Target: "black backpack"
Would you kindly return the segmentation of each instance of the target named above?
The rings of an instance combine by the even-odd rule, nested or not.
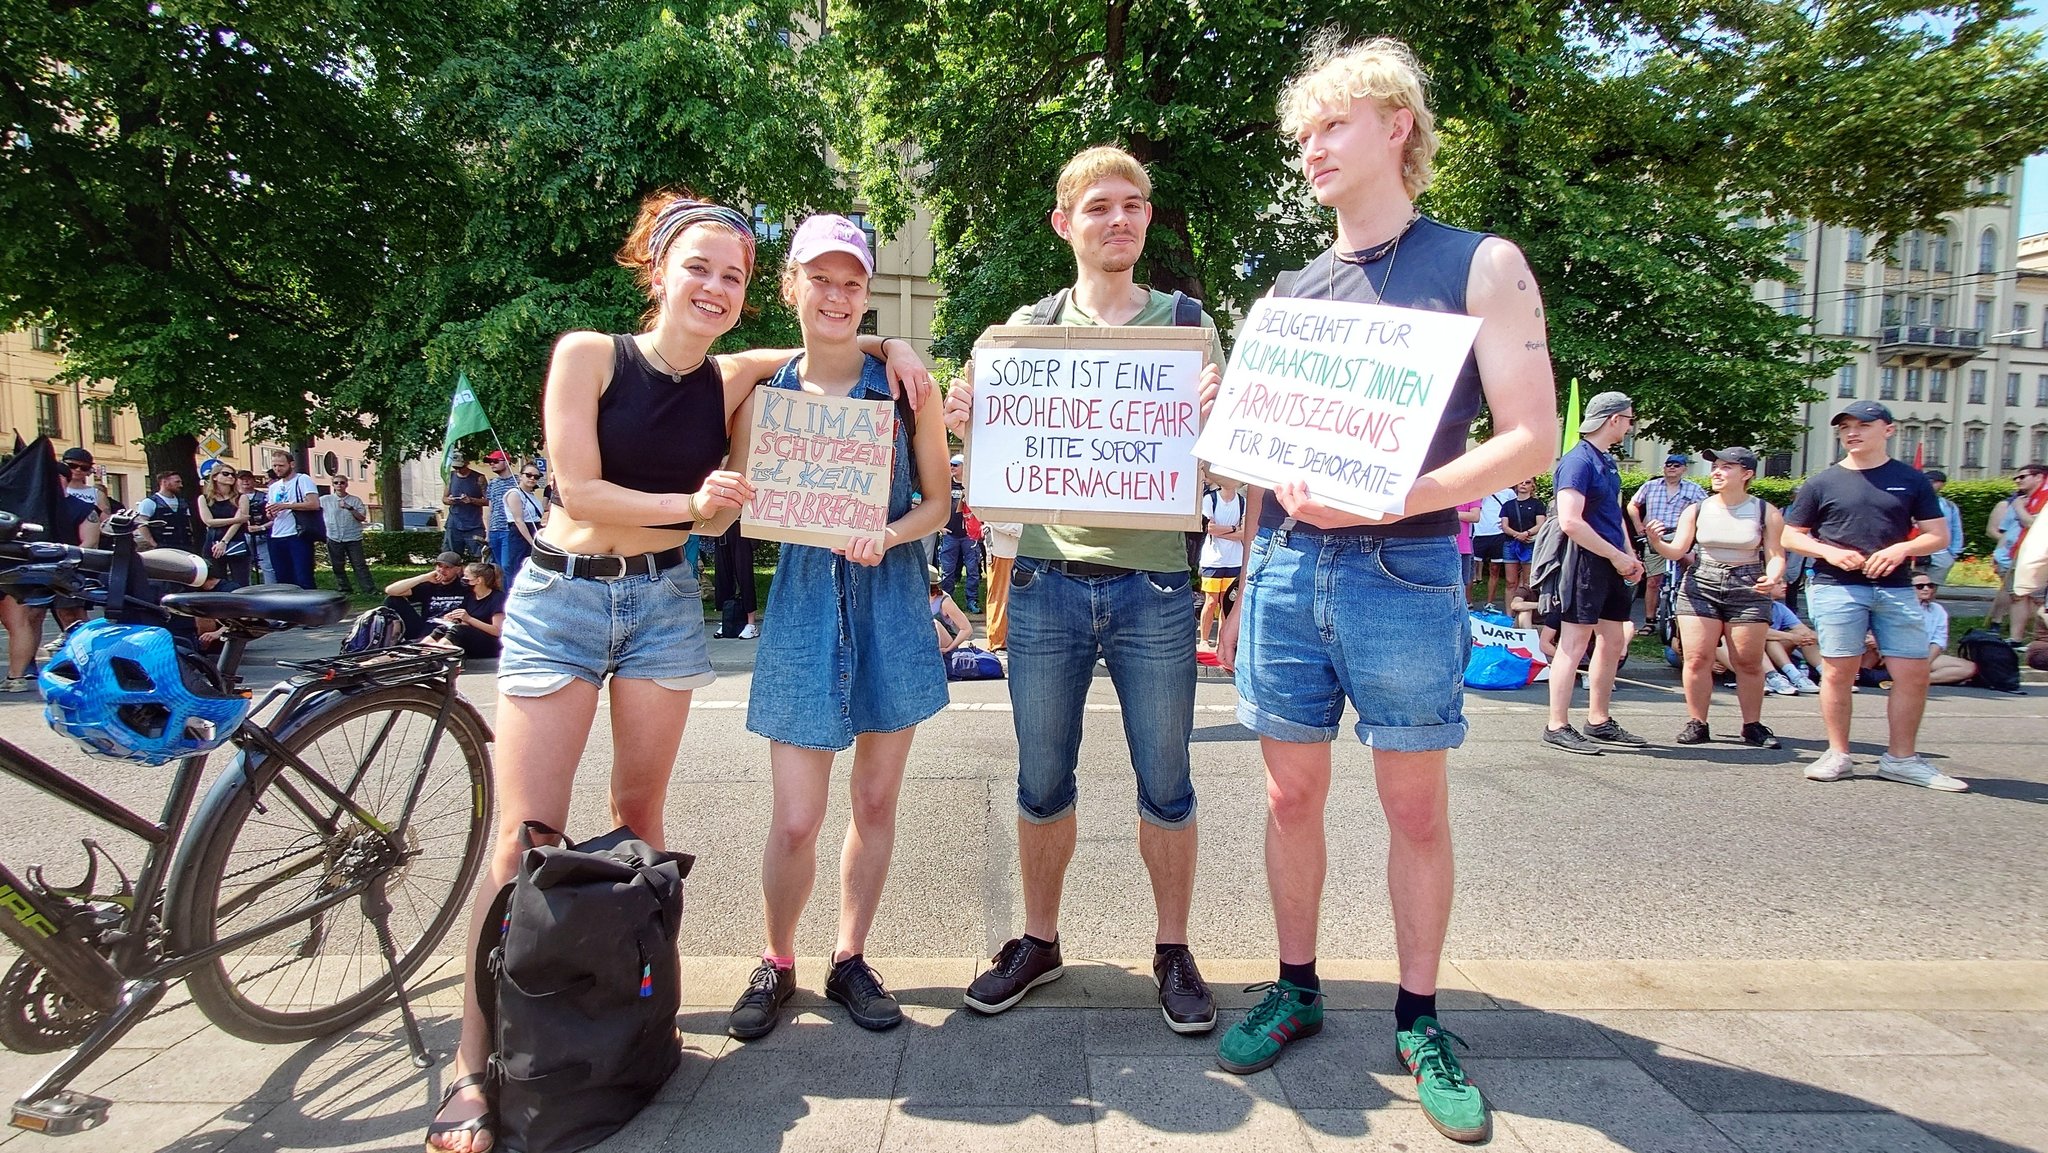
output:
[[[397,611],[387,606],[380,606],[365,611],[356,618],[341,644],[340,653],[344,655],[375,651],[394,647],[405,643],[406,623]]]
[[[534,846],[534,833],[557,838],[560,833],[531,820],[520,829],[521,858],[515,878],[501,890],[486,916],[475,966],[478,996],[493,1048],[488,1069],[496,1105],[498,1146],[523,1153],[566,1153],[593,1145],[623,1127],[646,1105],[681,1062],[676,1020],[680,1002],[678,943],[684,880],[695,858],[656,850],[624,828],[583,844]]]
[[[1994,630],[1980,628],[1967,631],[1957,644],[1960,656],[1976,664],[1977,672],[1966,684],[1976,687],[2016,694],[2021,692],[2018,656],[2004,636]]]

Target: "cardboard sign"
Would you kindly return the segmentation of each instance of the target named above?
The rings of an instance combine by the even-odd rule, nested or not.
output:
[[[790,389],[762,387],[754,392],[738,437],[744,452],[744,474],[754,487],[755,496],[742,511],[740,525],[744,536],[833,548],[864,537],[882,545],[887,525],[897,416],[892,402],[829,397]]]
[[[1243,322],[1211,420],[1194,451],[1217,471],[1267,488],[1284,481],[1306,481],[1312,494],[1327,505],[1362,515],[1399,514],[1421,467],[1481,321],[1476,317],[1357,303],[1268,297],[1256,302]]]
[[[969,503],[983,520],[1198,531],[1201,482],[1193,450],[1200,428],[1199,379],[1211,345],[1208,330],[1194,327],[996,326],[982,335],[974,350],[974,401],[964,474]]]
[[[1474,648],[1498,647],[1530,663],[1530,675],[1525,683],[1547,682],[1549,675],[1548,659],[1543,652],[1539,632],[1535,628],[1524,629],[1512,624],[1503,624],[1476,613],[1469,614],[1471,641]]]

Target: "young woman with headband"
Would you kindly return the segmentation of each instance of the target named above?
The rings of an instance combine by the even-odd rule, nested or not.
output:
[[[649,296],[645,330],[637,334],[567,333],[555,345],[543,398],[544,434],[559,507],[549,519],[509,594],[498,677],[496,774],[498,834],[473,912],[470,940],[494,894],[515,871],[522,822],[565,826],[573,777],[594,720],[600,687],[609,681],[612,730],[611,818],[658,847],[664,843],[663,807],[693,690],[713,682],[697,581],[682,560],[686,536],[723,530],[751,496],[751,485],[727,464],[730,421],[755,386],[794,354],[786,349],[711,356],[709,348],[739,320],[756,257],[751,222],[731,209],[665,192],[646,200],[618,258]],[[494,1143],[483,1075],[488,1044],[471,974],[466,978],[461,1040],[438,1116],[427,1131],[428,1149],[480,1153]],[[890,375],[920,401],[931,379],[907,344],[899,342]],[[865,337],[868,350],[884,353],[884,341]]]

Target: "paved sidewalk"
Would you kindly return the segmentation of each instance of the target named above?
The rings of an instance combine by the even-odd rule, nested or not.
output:
[[[876,963],[907,1005],[907,1024],[887,1035],[863,1032],[817,994],[822,964],[801,959],[799,1000],[770,1038],[744,1045],[722,1035],[725,1010],[753,962],[746,957],[685,959],[684,1064],[645,1114],[598,1149],[608,1153],[653,1151],[1086,1150],[1453,1150],[1424,1120],[1391,1049],[1392,963],[1324,961],[1331,1013],[1322,1036],[1297,1044],[1272,1070],[1244,1078],[1220,1072],[1213,1062],[1215,1037],[1177,1037],[1160,1022],[1146,963],[1082,961],[1002,1018],[981,1018],[958,1005],[979,959],[881,959]],[[1473,1044],[1468,1069],[1496,1106],[1493,1149],[1545,1153],[1587,1150],[1899,1153],[2048,1151],[2048,962],[1469,961],[1445,965],[1445,1022]],[[74,1137],[0,1136],[8,1152],[414,1150],[446,1068],[411,1069],[391,1014],[326,1043],[263,1048],[220,1035],[187,1003],[149,1020],[83,1084],[118,1101],[107,1127]],[[452,1044],[459,971],[451,961],[422,987],[432,1046]],[[1270,976],[1270,961],[1209,961],[1227,1027],[1251,1001],[1240,986]],[[0,1081],[18,1085],[44,1060],[0,1053]]]

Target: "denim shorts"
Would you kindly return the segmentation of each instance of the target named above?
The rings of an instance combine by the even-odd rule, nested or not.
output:
[[[1196,679],[1195,642],[1196,611],[1188,572],[1127,572],[1116,575],[1070,576],[1033,557],[1018,557],[1010,575],[1008,621],[1009,684],[1019,755],[1018,806],[1025,821],[1047,823],[1064,818],[1078,802],[1076,771],[1087,700],[1098,655],[1106,663],[1117,697],[1137,784],[1140,819],[1171,830],[1187,826],[1195,817],[1195,796],[1189,766]]]
[[[709,686],[716,678],[709,657],[699,585],[687,565],[675,565],[655,576],[637,575],[611,580],[576,578],[528,562],[513,581],[508,597],[498,675],[499,690],[507,696],[538,697],[560,690],[574,677],[601,686],[607,676],[655,681],[674,691]]]
[[[1887,657],[1924,659],[1929,655],[1925,615],[1910,587],[1884,587],[1861,584],[1837,584],[1814,581],[1807,588],[1808,606],[1822,658],[1848,658],[1862,655],[1867,634],[1875,632],[1880,653]]]
[[[1510,538],[1503,544],[1503,558],[1506,563],[1527,564],[1533,560],[1533,543]]]
[[[1468,732],[1462,709],[1464,668],[1469,644],[1469,622],[1458,551],[1451,537],[1393,538],[1327,534],[1296,528],[1284,532],[1262,528],[1253,545],[1246,578],[1248,610],[1241,624],[1236,677],[1239,722],[1261,735],[1295,743],[1334,741],[1347,697],[1359,715],[1354,731],[1368,747],[1400,752],[1436,751],[1459,747]]]
[[[1772,600],[1755,588],[1755,581],[1765,572],[1762,562],[1732,566],[1700,561],[1688,567],[1676,595],[1674,614],[1717,620],[1730,624],[1769,624]]]

